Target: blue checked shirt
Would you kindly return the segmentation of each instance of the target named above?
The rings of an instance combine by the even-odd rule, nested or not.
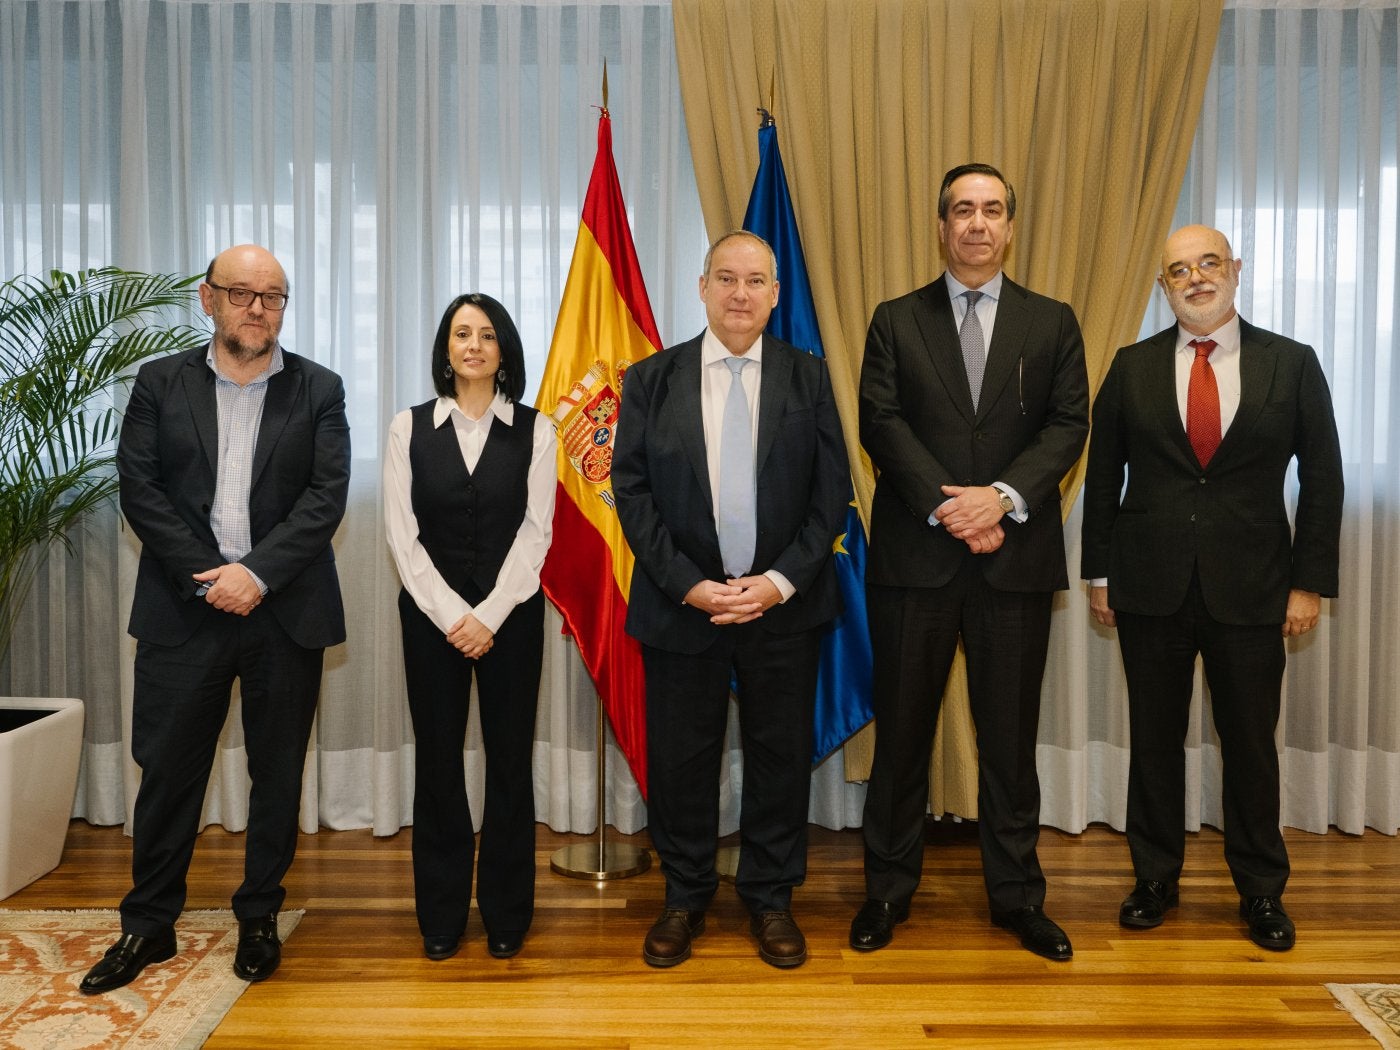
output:
[[[205,361],[215,374],[218,415],[218,458],[216,490],[210,516],[210,523],[223,557],[230,563],[240,562],[252,549],[249,503],[254,455],[269,379],[284,368],[281,346],[274,347],[268,368],[242,387],[218,372],[212,342]],[[264,582],[248,570],[261,592],[266,595],[268,588]]]

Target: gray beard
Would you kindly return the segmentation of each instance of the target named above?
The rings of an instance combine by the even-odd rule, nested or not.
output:
[[[263,345],[251,344],[234,337],[227,337],[222,340],[223,346],[232,358],[241,363],[248,363],[269,355],[277,344],[277,340],[274,335]]]

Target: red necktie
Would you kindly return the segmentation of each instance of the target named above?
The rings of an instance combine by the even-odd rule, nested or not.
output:
[[[1208,465],[1221,441],[1221,423],[1219,397],[1215,376],[1207,358],[1217,344],[1210,340],[1195,340],[1190,344],[1195,348],[1196,357],[1192,364],[1188,387],[1186,423],[1187,437],[1202,468]]]

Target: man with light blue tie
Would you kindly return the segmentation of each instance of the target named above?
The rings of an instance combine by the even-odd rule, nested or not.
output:
[[[805,878],[806,830],[814,698],[822,629],[841,609],[830,551],[844,521],[849,485],[848,461],[825,362],[763,333],[779,291],[773,249],[756,235],[736,230],[711,245],[699,284],[708,322],[705,333],[635,364],[626,375],[611,475],[619,519],[635,556],[626,627],[642,646],[647,693],[648,823],[667,883],[664,910],[645,938],[642,957],[650,966],[670,967],[687,960],[719,881],[715,866],[720,776],[731,681],[737,681],[744,767],[737,891],[749,909],[760,958],[778,968],[796,967],[806,960],[805,939],[791,915],[791,890]]]
[[[873,646],[876,747],[863,818],[867,899],[852,922],[849,944],[858,951],[878,950],[892,941],[893,927],[907,918],[921,874],[931,752],[943,690],[960,639],[966,656],[969,701],[978,747],[978,821],[984,880],[992,922],[1017,934],[1026,949],[1058,962],[1072,957],[1070,939],[1044,912],[1046,884],[1036,856],[1040,801],[1036,749],[1041,683],[1047,653],[1053,592],[1068,588],[1059,483],[1081,454],[1088,428],[1088,387],[1082,338],[1072,308],[1015,284],[1001,270],[1014,230],[1016,199],[1013,188],[993,166],[973,163],[955,167],[944,176],[938,201],[939,231],[948,271],[931,284],[877,307],[869,328],[861,375],[859,404],[861,440],[877,471],[866,578],[868,614]]]

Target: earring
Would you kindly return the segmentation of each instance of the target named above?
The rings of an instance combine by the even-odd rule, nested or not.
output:
[[[451,379],[454,374],[452,367],[449,362],[444,368],[442,374],[444,379]]]
[[[500,384],[504,385],[508,378],[506,370],[503,368],[499,368],[496,376],[497,380]]]

